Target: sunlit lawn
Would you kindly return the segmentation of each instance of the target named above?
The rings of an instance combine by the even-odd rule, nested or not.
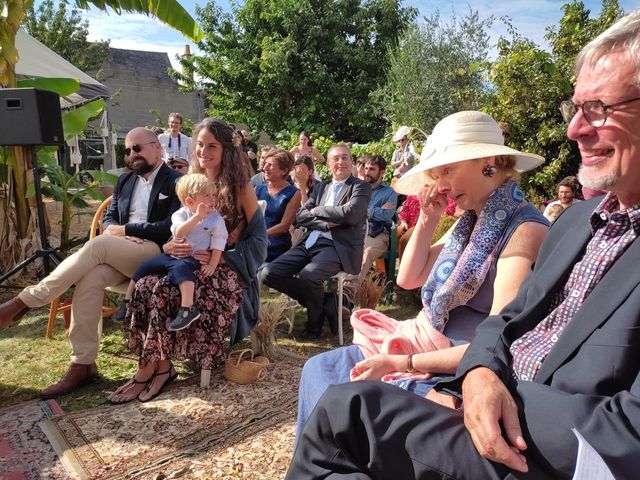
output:
[[[44,337],[48,314],[48,306],[28,313],[19,325],[0,332],[0,407],[36,398],[39,391],[58,380],[65,372],[69,365],[70,348],[61,316],[57,320],[53,338],[49,340]],[[137,358],[127,349],[125,332],[122,326],[106,320],[97,363],[100,376],[97,380],[66,396],[60,397],[58,401],[65,412],[88,409],[104,404],[107,394],[134,374],[137,366]],[[308,356],[338,346],[338,338],[331,335],[326,324],[323,338],[317,341],[305,341],[300,338],[304,327],[305,311],[298,307],[293,333],[288,335],[286,325],[279,325],[276,336],[278,345],[301,355]],[[410,292],[399,292],[391,305],[379,305],[379,309],[388,315],[399,319],[411,317],[417,313],[418,306]],[[197,373],[196,369],[188,362],[175,362],[182,379]],[[4,302],[16,294],[18,290],[0,288],[0,301]],[[348,344],[353,336],[350,327],[345,319],[345,340]],[[265,293],[265,302],[274,299],[274,294]],[[248,346],[250,342],[246,340],[242,343]]]

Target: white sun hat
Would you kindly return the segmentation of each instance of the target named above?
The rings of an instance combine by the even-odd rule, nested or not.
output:
[[[409,126],[401,126],[401,128],[400,126],[394,135],[393,134],[392,141],[395,142],[399,141],[403,138],[404,138],[410,133],[411,129]]]
[[[407,195],[416,195],[424,185],[435,183],[423,172],[440,166],[473,159],[502,155],[512,155],[516,158],[515,171],[522,172],[531,170],[544,163],[544,158],[538,155],[518,151],[504,145],[504,139],[501,128],[491,116],[479,111],[463,111],[448,116],[441,120],[434,128],[423,149],[419,163],[405,173],[394,185],[394,189],[399,193]]]

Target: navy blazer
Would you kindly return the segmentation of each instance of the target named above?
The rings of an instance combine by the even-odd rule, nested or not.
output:
[[[331,230],[334,246],[344,271],[351,274],[359,274],[361,267],[363,254],[365,225],[367,218],[367,211],[371,196],[371,184],[350,175],[341,189],[335,202],[335,206],[324,206],[322,202],[323,194],[327,186],[331,184],[332,180],[322,182],[314,187],[307,201],[298,211],[296,217],[296,225],[307,227],[307,233],[300,242],[304,243],[311,230],[329,231],[329,223],[334,223],[338,225]]]
[[[170,237],[171,216],[180,206],[180,202],[175,192],[175,184],[180,175],[177,171],[170,168],[163,162],[154,181],[150,196],[146,222],[134,223],[129,223],[129,213],[131,198],[138,177],[133,171],[120,176],[113,192],[111,205],[105,212],[103,219],[103,224],[105,228],[110,225],[125,225],[125,232],[126,236],[132,236],[153,241],[161,247]]]
[[[578,444],[570,428],[576,428],[601,455],[616,478],[636,478],[640,468],[640,240],[635,240],[602,278],[566,327],[541,367],[534,381],[517,381],[512,378],[510,347],[513,341],[532,329],[547,315],[554,296],[564,286],[575,263],[581,259],[592,236],[589,217],[602,198],[576,203],[562,214],[552,226],[542,246],[533,271],[522,284],[515,299],[497,315],[488,317],[478,328],[477,334],[459,365],[456,379],[439,384],[437,389],[459,392],[462,376],[476,366],[484,366],[493,370],[509,388],[519,406],[522,428],[529,448],[525,453],[529,460],[537,463],[555,478],[572,476]]]

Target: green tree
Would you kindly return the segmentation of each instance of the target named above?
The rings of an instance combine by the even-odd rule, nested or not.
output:
[[[386,53],[415,16],[415,9],[402,7],[401,0],[248,0],[243,3],[231,1],[231,13],[224,13],[213,1],[196,11],[206,37],[198,44],[203,54],[192,58],[192,69],[202,80],[208,96],[210,113],[237,122],[270,132],[309,130],[341,139],[356,141],[378,136],[384,131],[384,121],[376,116],[368,101],[369,94],[382,84],[388,61]]]
[[[29,8],[27,16],[23,25],[26,31],[32,36],[60,55],[68,61],[83,71],[96,71],[109,56],[109,41],[91,42],[87,41],[89,23],[81,17],[80,10],[74,7],[69,10],[65,3],[59,3],[57,7],[52,0],[45,0],[36,11],[33,5]]]
[[[571,97],[574,83],[573,65],[576,55],[583,47],[623,14],[615,0],[603,0],[603,10],[599,17],[591,19],[590,14],[582,2],[573,1],[562,6],[564,13],[559,26],[547,28],[547,39],[551,44],[552,53],[544,51],[529,40],[522,38],[511,28],[511,39],[501,38],[498,43],[499,56],[491,67],[489,79],[494,88],[489,96],[486,111],[498,120],[507,124],[510,135],[510,145],[516,148],[539,154],[547,158],[544,167],[524,176],[523,183],[531,197],[554,197],[558,180],[567,175],[576,175],[581,158],[575,144],[566,138],[566,128],[559,110],[560,103]]]
[[[459,110],[479,108],[484,95],[485,86],[481,68],[488,60],[489,38],[487,31],[493,23],[493,17],[480,19],[478,12],[470,10],[466,15],[460,18],[454,15],[449,24],[443,23],[438,12],[407,29],[399,41],[399,45],[388,52],[390,66],[386,83],[375,95],[382,108],[383,113],[392,123],[416,126],[429,132],[440,119]]]

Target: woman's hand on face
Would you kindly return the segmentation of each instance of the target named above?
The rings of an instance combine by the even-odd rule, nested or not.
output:
[[[432,185],[423,187],[418,194],[420,204],[421,214],[431,218],[440,218],[444,212],[448,204],[448,200],[446,195],[439,193],[437,189],[437,185]]]
[[[403,370],[403,367],[397,366],[398,361],[406,356],[403,355],[376,354],[357,363],[351,370],[350,375],[351,381],[375,380],[379,380],[385,375],[389,373]]]
[[[171,240],[163,245],[163,251],[168,254],[179,258],[188,256],[192,254],[192,246],[183,238],[172,238]]]
[[[305,185],[310,175],[309,171],[301,165],[299,165],[294,168],[293,174],[294,182],[298,185]]]

